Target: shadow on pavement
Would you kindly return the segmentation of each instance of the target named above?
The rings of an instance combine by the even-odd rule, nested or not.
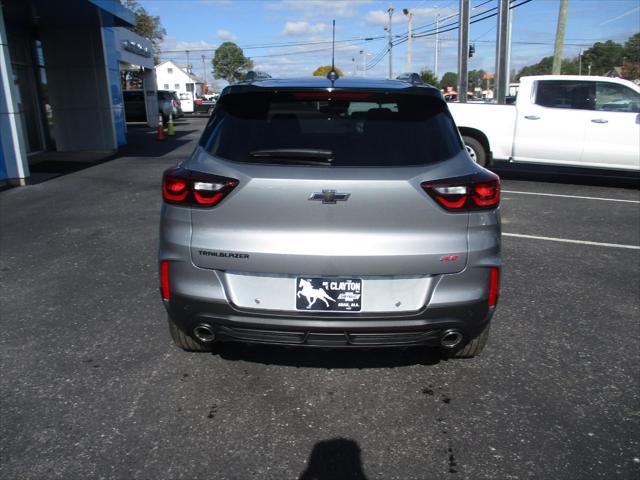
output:
[[[275,345],[257,345],[229,342],[222,342],[213,346],[212,354],[217,355],[226,360],[233,361],[244,361],[269,365],[321,368],[354,368],[358,369],[379,368],[390,368],[417,365],[435,365],[446,359],[438,349],[430,349],[425,347],[391,348],[352,349],[305,347],[287,347]]]
[[[568,184],[635,189],[640,188],[640,175],[636,172],[625,172],[606,170],[550,166],[513,164],[505,165],[501,164],[489,167],[492,171],[499,175],[502,180],[511,180]]]
[[[194,140],[185,138],[201,129],[177,129],[174,136],[168,137],[163,141],[156,140],[156,130],[144,125],[128,125],[127,144],[123,146],[115,153],[106,152],[101,155],[96,155],[96,152],[44,152],[33,156],[30,160],[30,173],[29,184],[37,184],[57,177],[86,169],[121,157],[161,157],[179,148]],[[181,127],[189,127],[189,123],[177,124]]]
[[[300,475],[299,480],[367,480],[362,468],[361,450],[357,442],[350,439],[338,438],[317,442],[310,455],[305,471]]]
[[[162,156],[175,150],[192,140],[187,140],[182,138],[197,132],[201,129],[176,130],[174,136],[167,136],[165,141],[160,141],[156,139],[156,130],[145,125],[143,126],[128,126],[128,135],[127,144],[121,147],[117,153],[110,159],[128,156],[135,157],[157,157]],[[177,126],[183,126],[178,123]]]

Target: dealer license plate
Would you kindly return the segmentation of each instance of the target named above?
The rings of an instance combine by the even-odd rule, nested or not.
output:
[[[361,311],[362,289],[362,280],[349,278],[321,278],[299,277],[296,280],[296,309],[308,311]]]

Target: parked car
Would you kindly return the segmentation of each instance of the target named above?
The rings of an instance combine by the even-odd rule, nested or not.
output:
[[[631,82],[617,78],[574,76],[534,76],[521,78],[514,105],[449,104],[449,107],[471,156],[481,165],[487,165],[491,160],[579,167],[605,168],[615,170],[640,171],[640,87]]]
[[[194,97],[192,92],[180,92],[178,95],[183,113],[194,113]]]
[[[497,305],[500,262],[499,177],[470,160],[439,90],[423,84],[415,73],[411,81],[354,79],[254,80],[226,86],[194,152],[181,164],[164,172],[159,255],[161,295],[168,314],[170,332],[176,344],[186,350],[204,351],[218,341],[231,341],[329,347],[359,347],[424,345],[438,347],[455,357],[471,357],[481,352],[488,338],[490,321]]]
[[[142,121],[146,121],[146,110],[144,92],[143,90],[123,90],[123,94],[125,113],[125,118],[127,122]]]
[[[203,97],[195,99],[194,112],[195,114],[211,115],[216,104],[216,99],[209,95],[209,99]]]
[[[165,123],[169,120],[169,116],[171,113],[174,119],[184,117],[183,111],[181,107],[181,102],[176,92],[174,91],[162,90],[158,90],[158,98],[159,110],[163,117],[163,122]]]
[[[147,121],[144,91],[140,89],[123,90],[123,95],[125,111],[125,117],[127,122],[140,121]],[[171,113],[174,118],[179,118],[184,116],[179,98],[175,92],[166,90],[157,90],[158,106],[158,112],[163,116],[163,122],[167,122]]]

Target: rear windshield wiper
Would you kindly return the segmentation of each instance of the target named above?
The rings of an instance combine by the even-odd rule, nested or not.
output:
[[[257,150],[249,152],[249,156],[257,160],[265,160],[276,159],[289,163],[298,163],[330,165],[333,160],[333,151],[324,149],[298,149],[282,148],[280,149],[269,149]]]

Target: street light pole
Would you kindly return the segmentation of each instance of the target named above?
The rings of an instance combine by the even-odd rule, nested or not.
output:
[[[412,30],[413,12],[406,8],[402,11],[408,18],[408,41],[407,64],[407,72],[412,72]]]

